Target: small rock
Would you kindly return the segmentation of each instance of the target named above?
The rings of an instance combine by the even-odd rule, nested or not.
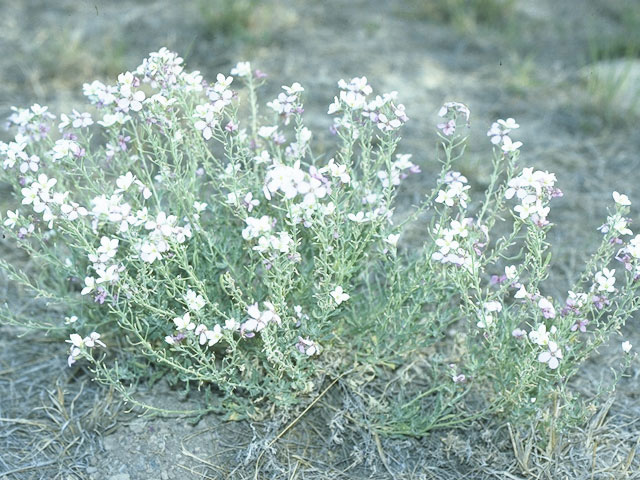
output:
[[[97,472],[99,470],[96,467],[92,466],[88,467],[87,466],[86,473],[88,474],[92,474]]]
[[[122,473],[114,475],[108,477],[108,480],[130,480],[130,475],[126,473]]]
[[[137,419],[130,424],[129,423],[129,427],[133,433],[140,434],[141,432],[142,434],[145,429],[147,422],[144,420]]]
[[[119,443],[118,438],[114,435],[109,435],[111,436],[104,437],[103,443],[105,450],[109,451],[112,450],[119,448]]]
[[[161,479],[162,480],[168,480],[169,478],[168,473],[166,471],[162,471],[160,475]]]

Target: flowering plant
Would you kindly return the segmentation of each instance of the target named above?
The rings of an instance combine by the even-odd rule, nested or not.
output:
[[[452,167],[463,154],[466,139],[459,131],[469,122],[470,110],[462,103],[448,102],[439,111],[441,173],[422,203],[399,225],[393,216],[398,187],[408,175],[421,173],[409,154],[398,153],[399,131],[408,118],[395,93],[374,96],[366,77],[338,82],[340,92],[329,107],[338,147],[320,154],[311,150],[312,132],[303,124],[303,87],[298,83],[285,87],[261,115],[257,92],[266,75],[243,62],[210,84],[197,71],[187,72],[177,54],[163,49],[150,55],[135,71],[121,74],[115,85],[84,84],[91,112],[74,111],[57,119],[43,106],[15,110],[7,122],[17,135],[8,143],[0,143],[2,178],[12,189],[16,204],[4,214],[5,235],[34,261],[29,273],[3,259],[0,264],[12,279],[48,303],[47,315],[38,321],[5,309],[2,317],[13,323],[41,329],[68,339],[68,364],[87,360],[97,378],[126,392],[125,383],[147,375],[151,366],[175,381],[217,388],[226,407],[255,416],[264,405],[288,406],[317,391],[325,376],[333,377],[365,366],[384,379],[396,370],[426,361],[429,370],[413,382],[389,382],[383,393],[363,388],[362,394],[376,397],[371,414],[382,432],[418,434],[493,411],[530,414],[560,393],[568,399],[567,383],[585,359],[639,307],[635,293],[640,275],[640,234],[627,242],[629,198],[614,192],[615,209],[603,227],[604,240],[563,305],[540,292],[549,267],[546,242],[551,200],[560,195],[553,173],[517,168],[521,143],[510,138],[519,125],[512,118],[494,123],[488,133],[494,148],[492,179],[482,202],[472,202],[468,179]],[[403,234],[411,225],[423,225],[426,241],[412,248],[403,243]],[[471,392],[484,399],[461,415],[462,399]],[[511,232],[497,234],[507,222]],[[617,259],[622,268],[608,268]]]

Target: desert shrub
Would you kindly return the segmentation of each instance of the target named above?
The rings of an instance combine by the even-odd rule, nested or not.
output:
[[[518,167],[520,143],[510,137],[518,126],[512,118],[494,123],[488,133],[493,149],[493,174],[483,199],[471,199],[468,180],[453,168],[464,152],[470,111],[464,104],[449,102],[440,109],[438,158],[443,169],[424,199],[400,225],[393,220],[398,187],[408,175],[421,173],[409,155],[398,151],[400,128],[409,120],[395,93],[374,96],[366,77],[338,82],[340,91],[329,108],[336,149],[314,153],[311,132],[303,123],[303,87],[296,82],[263,107],[256,94],[266,75],[243,62],[210,84],[197,72],[186,72],[178,55],[161,48],[111,86],[96,82],[83,85],[92,113],[76,110],[57,119],[43,106],[15,110],[8,120],[16,138],[0,145],[4,180],[17,206],[4,214],[6,241],[25,252],[26,266],[0,259],[0,264],[16,285],[47,303],[38,319],[5,306],[4,322],[41,330],[67,342],[69,366],[88,365],[98,380],[114,385],[130,399],[128,385],[162,376],[183,386],[209,389],[211,406],[255,418],[276,407],[287,408],[316,395],[325,380],[353,374],[356,379],[370,374],[389,379],[384,388],[361,388],[368,405],[366,420],[381,433],[417,435],[493,413],[528,419],[560,405],[570,418],[578,404],[568,384],[584,362],[638,307],[640,236],[633,237],[628,225],[629,199],[615,192],[612,212],[601,230],[604,238],[564,303],[543,294],[543,283],[549,273],[548,234],[551,199],[561,195],[553,173]],[[403,234],[410,225],[425,232],[422,245],[405,245]]]

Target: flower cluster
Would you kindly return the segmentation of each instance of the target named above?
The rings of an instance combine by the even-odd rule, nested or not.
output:
[[[562,192],[554,186],[556,181],[555,174],[544,171],[536,171],[532,168],[524,168],[520,175],[509,181],[508,186],[505,192],[505,198],[509,199],[516,198],[522,203],[514,208],[514,211],[518,213],[520,219],[524,220],[529,219],[535,224],[540,227],[548,225],[547,215],[549,214],[549,210],[548,203],[551,198],[562,196]]]
[[[267,103],[268,107],[275,111],[278,115],[282,117],[284,121],[284,125],[288,125],[291,119],[294,114],[302,114],[304,110],[300,100],[300,95],[305,89],[296,81],[291,87],[286,86],[282,86],[283,92],[279,94],[277,98]]]
[[[467,192],[470,188],[465,177],[457,172],[448,172],[445,176],[445,189],[440,189],[434,202],[443,204],[449,207],[459,204],[463,208],[467,208],[468,195]]]
[[[256,332],[262,331],[265,327],[271,323],[281,325],[282,322],[280,316],[276,313],[274,305],[268,301],[264,301],[263,304],[264,310],[260,310],[257,302],[247,307],[246,311],[248,319],[243,322],[240,327],[240,330],[244,336],[249,338],[254,336]]]
[[[519,126],[513,118],[509,118],[505,120],[500,119],[492,124],[487,134],[490,138],[492,144],[500,146],[502,150],[505,154],[509,154],[515,152],[522,146],[522,142],[519,141],[513,142],[509,135],[511,131],[519,128]]]
[[[88,336],[84,338],[80,335],[76,333],[71,334],[69,338],[66,342],[71,344],[67,364],[71,367],[81,355],[87,351],[87,349],[91,349],[97,346],[106,347],[106,345],[100,340],[101,336],[98,332],[91,332]]]
[[[397,92],[386,93],[381,96],[377,95],[373,100],[368,99],[374,90],[368,83],[366,77],[354,77],[348,82],[342,79],[337,83],[341,90],[338,97],[334,97],[334,101],[328,109],[328,114],[343,113],[343,117],[334,119],[333,131],[343,128],[350,129],[355,139],[359,135],[358,130],[352,127],[367,120],[383,132],[392,132],[397,130],[408,121],[404,105],[395,103],[397,96]]]
[[[13,113],[8,117],[7,124],[7,128],[15,127],[17,131],[17,139],[23,138],[26,141],[39,141],[47,137],[53,120],[56,116],[48,111],[48,107],[35,104],[28,108],[24,108],[10,107]],[[15,142],[18,143],[25,143],[23,142]]]
[[[435,243],[439,250],[434,252],[431,257],[435,261],[443,263],[449,263],[470,269],[472,265],[472,258],[470,252],[460,244],[469,236],[469,228],[473,223],[473,219],[469,218],[462,218],[461,221],[457,220],[452,220],[448,229],[436,224],[434,234],[436,238]]]
[[[452,136],[456,131],[458,118],[460,117],[464,118],[465,124],[469,126],[470,110],[466,105],[456,102],[447,102],[439,109],[438,116],[443,118],[447,121],[437,124],[437,128],[442,132],[442,134],[448,137]]]

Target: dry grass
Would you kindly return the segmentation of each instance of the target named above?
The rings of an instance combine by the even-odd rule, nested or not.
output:
[[[20,479],[25,478],[82,478],[90,461],[99,451],[98,437],[114,426],[120,405],[119,400],[86,377],[74,378],[64,367],[64,359],[47,343],[30,336],[26,336],[5,346],[0,364],[0,393],[2,397],[0,404],[0,478]],[[5,328],[2,335],[9,335]]]

